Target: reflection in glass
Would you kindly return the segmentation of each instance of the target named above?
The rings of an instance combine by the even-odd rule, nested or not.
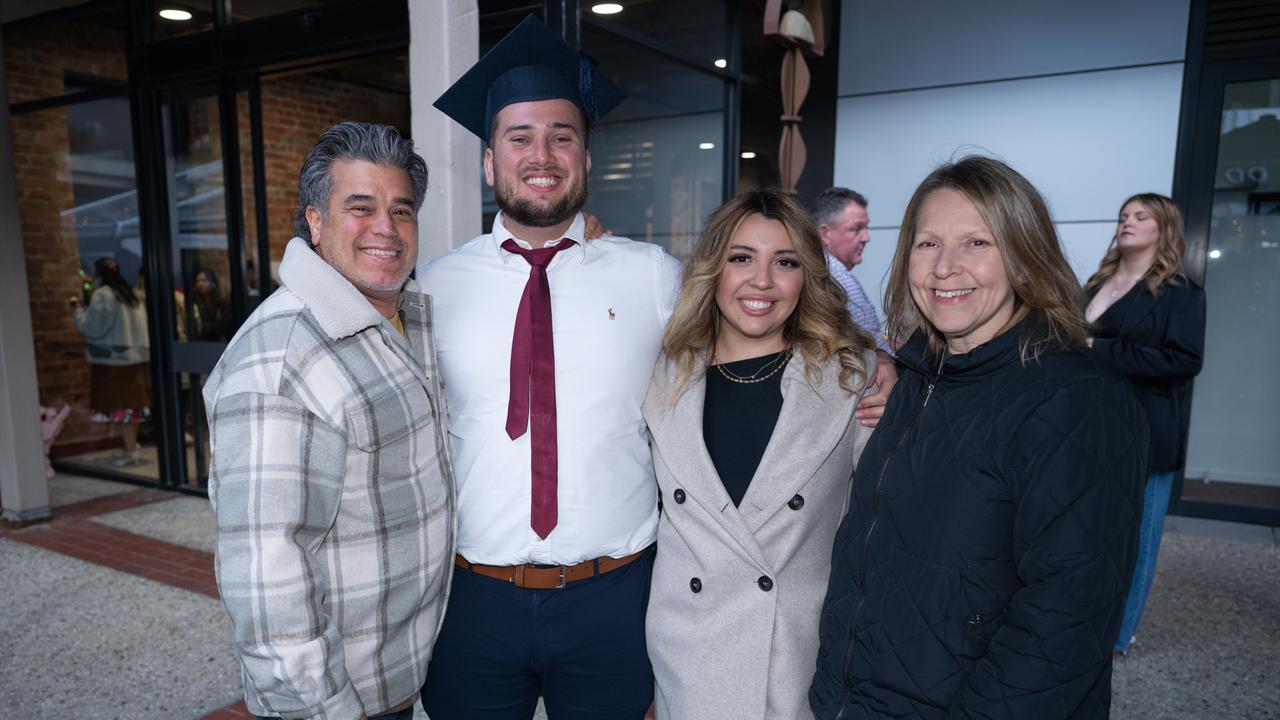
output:
[[[70,407],[66,421],[51,450],[52,459],[153,479],[159,474],[152,441],[150,352],[144,291],[140,282],[142,246],[139,234],[129,102],[123,96],[12,116],[16,176],[28,274],[43,281],[28,283],[41,405],[54,408]]]
[[[170,190],[174,284],[175,332],[179,341],[224,341],[230,328],[226,281],[229,276],[224,183],[217,97],[207,96],[170,102],[166,109],[167,145],[169,149]]]
[[[1208,306],[1205,367],[1196,382],[1183,498],[1280,508],[1280,444],[1276,443],[1277,408],[1280,404],[1280,380],[1264,360],[1280,354],[1280,326],[1274,316],[1280,303],[1280,183],[1280,80],[1231,84],[1226,87],[1214,189],[1205,284]]]
[[[209,429],[202,396],[204,383],[208,375],[193,373],[184,373],[179,375],[180,395],[179,399],[183,450],[185,457],[184,465],[186,474],[182,482],[191,487],[207,488],[210,458],[209,437]]]
[[[724,116],[725,82],[714,76],[701,74],[611,38],[607,33],[583,25],[583,48],[595,56],[608,75],[628,91],[628,98],[591,132],[590,147],[593,164],[590,175],[588,209],[619,235],[663,245],[679,258],[690,253],[706,218],[723,200]]]

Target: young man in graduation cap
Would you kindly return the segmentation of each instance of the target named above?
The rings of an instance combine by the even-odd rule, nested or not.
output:
[[[483,169],[501,210],[488,233],[433,261],[419,279],[434,299],[438,356],[446,386],[459,510],[459,541],[451,597],[424,687],[424,705],[431,718],[530,718],[540,694],[552,719],[641,717],[652,700],[653,682],[645,647],[644,623],[658,517],[656,482],[640,407],[681,282],[680,264],[655,245],[608,236],[586,242],[581,208],[586,201],[590,126],[624,99],[620,89],[531,15],[436,101],[435,105],[486,142]]]

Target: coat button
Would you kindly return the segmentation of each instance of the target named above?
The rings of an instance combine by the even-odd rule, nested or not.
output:
[[[985,619],[980,613],[972,613],[966,620],[965,627],[968,632],[976,634],[980,629]]]
[[[686,493],[681,489],[676,489],[673,493],[673,498],[677,504],[683,504],[686,499]]]
[[[690,580],[690,588],[693,593],[699,593],[702,588],[702,584],[700,578],[695,577]]]
[[[767,592],[771,590],[773,586],[773,581],[767,576],[761,576],[757,582],[761,590]]]
[[[793,510],[800,510],[804,505],[805,501],[802,495],[796,494],[788,501],[788,506]]]

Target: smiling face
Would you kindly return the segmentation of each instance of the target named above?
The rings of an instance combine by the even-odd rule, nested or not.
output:
[[[537,245],[561,234],[585,203],[587,194],[587,177],[590,165],[582,113],[573,103],[562,99],[512,103],[498,112],[490,144],[484,155],[485,181],[494,188],[496,201],[503,213],[505,225],[521,239]]]
[[[415,265],[417,256],[417,224],[411,183],[408,173],[401,168],[381,165],[359,160],[339,159],[333,162],[329,170],[333,182],[326,214],[313,206],[306,209],[306,217],[311,229],[311,241],[318,253],[364,295],[387,318],[396,312],[400,293]]]
[[[805,278],[794,244],[781,222],[753,213],[744,219],[731,239],[715,293],[720,319],[717,335],[716,353],[722,363],[782,351],[786,345],[783,332],[786,322],[796,309]]]
[[[841,213],[835,216],[830,223],[820,223],[819,230],[827,250],[847,268],[851,269],[862,262],[863,249],[869,241],[869,217],[866,208],[850,200]]]
[[[945,187],[929,194],[921,204],[908,260],[908,279],[911,295],[920,313],[943,337],[951,353],[965,353],[995,337],[1009,324],[1015,310],[1015,296],[1004,267],[1000,249],[985,222],[973,204],[960,192]]]
[[[1117,247],[1123,255],[1138,255],[1149,254],[1154,256],[1158,248],[1160,232],[1160,227],[1152,212],[1141,202],[1134,200],[1126,204],[1122,209],[1118,219],[1116,237]]]

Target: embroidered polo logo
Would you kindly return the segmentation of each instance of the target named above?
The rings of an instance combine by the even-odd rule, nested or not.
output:
[[[608,318],[613,321],[616,317],[615,311],[611,308],[609,308],[608,311]]]

